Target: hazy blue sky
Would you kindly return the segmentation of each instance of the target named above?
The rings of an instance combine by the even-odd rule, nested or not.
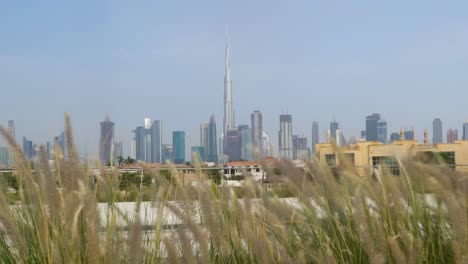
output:
[[[131,130],[142,124],[144,116],[163,120],[164,142],[170,143],[172,130],[186,130],[188,147],[199,144],[199,123],[208,121],[211,113],[215,113],[219,132],[222,128],[225,27],[229,26],[234,105],[237,124],[250,123],[250,113],[257,108],[263,112],[264,125],[276,145],[280,113],[288,111],[293,117],[293,132],[310,137],[312,120],[319,120],[321,132],[325,131],[334,113],[346,137],[357,135],[365,126],[364,116],[379,111],[389,123],[389,133],[404,127],[415,127],[417,139],[421,139],[424,128],[431,129],[434,116],[442,118],[445,128],[460,128],[463,121],[468,118],[468,1],[462,1],[254,1],[250,0],[212,1],[134,1],[59,0],[55,1],[0,1],[0,122],[5,126],[8,119],[15,119],[17,126],[17,140],[25,135],[38,143],[50,139],[63,129],[63,112],[71,113],[78,145],[83,152],[95,157],[98,148],[99,124],[107,114],[116,124],[116,140],[123,140],[127,155],[130,146]]]

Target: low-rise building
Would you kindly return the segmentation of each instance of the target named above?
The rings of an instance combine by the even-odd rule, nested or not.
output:
[[[428,144],[427,135],[427,131],[425,137],[425,141],[422,145],[415,140],[397,140],[390,144],[385,144],[378,142],[369,142],[367,141],[339,148],[330,144],[317,144],[316,147],[315,157],[322,163],[334,168],[342,166],[351,165],[355,168],[357,173],[362,176],[366,176],[371,175],[375,168],[386,166],[393,174],[400,174],[400,164],[407,164],[411,162],[420,162],[436,164],[445,164],[458,171],[468,171],[468,141],[456,141],[451,144]]]
[[[266,175],[264,170],[259,162],[245,161],[240,161],[238,162],[231,162],[225,163],[222,167],[223,171],[223,175],[228,179],[242,178],[247,177],[251,177],[256,180],[260,180],[265,179]]]

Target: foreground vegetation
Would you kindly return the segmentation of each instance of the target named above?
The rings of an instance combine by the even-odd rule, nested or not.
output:
[[[141,219],[124,213],[113,206],[118,200],[123,178],[115,171],[108,172],[103,168],[98,176],[91,175],[86,166],[79,163],[73,143],[70,122],[66,117],[66,128],[68,159],[63,161],[58,154],[54,167],[50,168],[43,148],[33,174],[30,165],[5,129],[0,130],[15,150],[15,160],[18,171],[17,194],[14,198],[9,194],[9,186],[3,182],[0,194],[0,258],[3,263],[274,263],[464,263],[468,262],[467,177],[446,168],[413,163],[410,174],[402,168],[401,176],[391,176],[380,170],[374,177],[364,178],[357,176],[351,168],[332,172],[327,168],[309,163],[304,173],[287,163],[276,164],[275,170],[282,174],[271,178],[271,186],[267,189],[259,183],[247,181],[241,191],[216,184],[199,172],[201,180],[197,185],[182,183],[175,170],[168,177],[146,168],[143,181],[145,192],[135,192],[136,214],[140,211],[141,200],[151,200],[157,208],[167,208],[183,223],[174,227],[164,226],[167,215],[162,213],[154,217],[152,232],[145,231]],[[109,210],[103,218],[99,208],[99,201],[107,202]],[[123,231],[117,227],[117,219],[124,217],[128,228]],[[279,196],[294,196],[294,203],[287,202]]]

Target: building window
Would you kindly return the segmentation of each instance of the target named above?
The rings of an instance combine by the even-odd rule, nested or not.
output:
[[[391,173],[393,175],[400,175],[400,169],[397,161],[395,157],[389,156],[375,156],[377,157],[372,157],[372,164],[374,168],[376,168],[381,167],[383,171],[387,171]]]
[[[328,165],[328,166],[333,167],[337,166],[336,165],[336,155],[334,154],[325,154],[325,159]]]

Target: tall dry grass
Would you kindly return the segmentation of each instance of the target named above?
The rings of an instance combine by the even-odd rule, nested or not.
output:
[[[467,176],[446,168],[413,163],[410,173],[403,168],[401,176],[391,176],[382,169],[373,177],[363,178],[358,176],[352,167],[344,167],[336,172],[315,163],[308,164],[306,171],[298,170],[286,162],[275,164],[276,170],[282,174],[271,178],[272,183],[268,188],[262,184],[247,180],[241,190],[216,184],[205,177],[199,164],[194,165],[201,180],[195,185],[186,184],[174,169],[171,177],[163,177],[149,168],[144,170],[154,176],[149,191],[154,215],[142,219],[137,215],[145,215],[142,196],[137,196],[131,212],[124,211],[118,202],[119,172],[114,169],[107,171],[103,166],[96,178],[85,165],[80,163],[74,146],[70,119],[66,115],[67,159],[62,159],[58,154],[54,167],[50,168],[43,147],[33,169],[5,128],[0,128],[0,132],[13,148],[19,181],[18,196],[8,195],[8,184],[2,183],[3,190],[0,194],[0,258],[3,263],[464,263],[468,262]],[[98,198],[106,202],[99,205]]]

